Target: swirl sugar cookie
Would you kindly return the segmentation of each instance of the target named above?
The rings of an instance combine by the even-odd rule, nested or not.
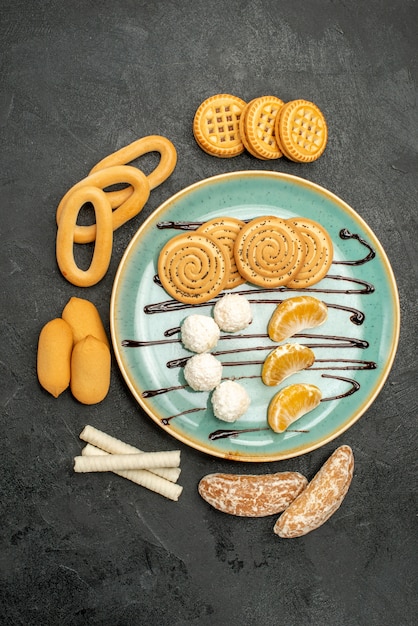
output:
[[[293,288],[304,288],[315,284],[325,277],[331,265],[333,258],[333,245],[332,240],[325,228],[320,224],[313,220],[300,217],[288,219],[287,222],[296,228],[306,245],[306,254],[304,262],[300,270],[296,275],[286,286]]]
[[[193,124],[193,132],[196,140],[201,149],[213,156],[227,158],[239,155],[244,151],[244,146],[242,142],[239,130],[239,125],[240,117],[246,103],[240,98],[236,96],[228,94],[219,94],[208,98],[199,106],[195,114]]]
[[[208,235],[214,239],[225,251],[229,257],[230,265],[230,269],[225,289],[231,289],[244,283],[245,279],[242,277],[237,268],[234,255],[234,246],[237,234],[246,223],[234,217],[219,217],[208,221],[198,228],[197,232]]]
[[[284,220],[274,216],[263,216],[252,220],[245,225],[237,235],[234,251],[235,260],[239,272],[248,281],[258,286],[268,288],[275,288],[288,283],[298,272],[302,266],[305,258],[305,246],[297,230]]]
[[[205,234],[193,233],[182,233],[169,240],[161,250],[158,260],[158,275],[162,285],[169,295],[181,302],[189,304],[196,304],[206,302],[218,295],[224,288],[228,279],[230,264],[228,256],[222,247],[212,238]]]

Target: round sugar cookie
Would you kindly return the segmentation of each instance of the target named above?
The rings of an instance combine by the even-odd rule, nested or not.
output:
[[[234,255],[234,246],[237,234],[246,223],[236,217],[219,217],[208,221],[198,228],[196,232],[209,235],[224,249],[229,258],[230,264],[230,269],[224,289],[232,289],[244,283],[245,279],[242,277],[237,268]]]
[[[306,254],[304,262],[301,268],[294,278],[287,285],[287,287],[294,288],[302,288],[314,285],[325,277],[331,265],[333,258],[333,244],[330,235],[322,225],[315,221],[307,218],[298,217],[289,219],[286,221],[297,229],[306,246]]]
[[[238,270],[245,279],[258,286],[266,288],[275,288],[286,284],[295,276],[302,266],[305,258],[305,245],[296,229],[284,220],[274,216],[264,216],[254,219],[247,223],[237,235],[234,250],[235,259]]]
[[[251,101],[245,116],[245,131],[247,142],[251,148],[250,153],[255,152],[257,156],[266,159],[276,159],[282,157],[282,152],[276,140],[275,134],[276,120],[284,104],[282,100],[274,96],[262,96]]]
[[[169,295],[181,302],[189,304],[198,304],[209,301],[223,290],[227,280],[230,268],[230,264],[228,256],[221,246],[212,238],[207,235],[195,233],[182,233],[172,238],[165,244],[160,252],[158,260],[158,275],[162,285]]]
[[[295,162],[310,162],[314,161],[320,157],[324,151],[327,143],[328,134],[327,123],[320,109],[313,103],[302,99],[287,102],[281,109],[280,114],[276,119],[275,132],[277,138],[284,155]]]
[[[241,139],[239,128],[240,117],[246,103],[240,98],[236,96],[228,94],[219,94],[208,98],[199,106],[195,114],[193,122],[193,132],[196,140],[201,149],[210,154],[222,158],[229,158],[241,154],[244,150],[244,145]]]

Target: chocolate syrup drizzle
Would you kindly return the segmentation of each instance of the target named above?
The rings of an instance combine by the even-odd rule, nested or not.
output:
[[[233,291],[246,297],[252,305],[267,304],[280,304],[284,299],[262,299],[263,294],[272,293],[295,292],[328,294],[367,295],[373,293],[375,289],[373,285],[359,278],[328,274],[325,278],[329,281],[337,281],[341,284],[350,283],[356,287],[336,288],[313,287],[301,289],[289,289],[284,286],[277,288],[252,290],[247,288]],[[327,348],[356,348],[365,349],[369,347],[369,343],[361,338],[320,334],[298,333],[293,336],[294,339],[311,340],[311,343],[304,341],[303,345],[314,349]],[[314,365],[304,371],[317,370],[372,370],[377,368],[377,362],[358,359],[315,359]],[[150,315],[213,305],[224,294],[221,294],[209,302],[191,305],[172,300],[164,301],[144,306],[145,314]],[[179,326],[167,329],[164,333],[165,339],[146,341],[124,338],[120,344],[126,348],[139,348],[149,346],[181,343]],[[357,234],[345,228],[339,231],[340,239],[355,239],[369,251],[365,257],[350,261],[333,261],[333,265],[359,266],[372,260],[376,254],[370,244]],[[354,379],[323,373],[321,377],[345,382],[350,386],[343,394],[322,398],[321,402],[343,399],[355,393],[360,387],[360,383]],[[209,434],[208,438],[213,441],[219,439],[234,438],[244,433],[272,430],[268,427],[237,429],[219,429]],[[348,312],[352,323],[358,326],[363,324],[365,319],[364,312],[352,307],[340,305],[333,302],[326,302],[327,307]],[[271,344],[215,351],[211,353],[217,357],[232,354],[273,350],[274,345]],[[197,229],[203,222],[184,222],[164,221],[156,225],[160,229],[173,229],[188,231]],[[142,398],[148,398],[186,388],[187,384],[142,391]],[[221,336],[222,341],[230,340],[269,339],[267,334],[248,334],[230,335],[226,334]],[[264,359],[259,360],[222,361],[223,366],[236,367],[264,364]],[[174,419],[186,414],[205,411],[207,407],[193,408],[161,420],[162,424],[167,425]],[[183,367],[191,356],[166,361],[166,367],[170,369]],[[261,378],[261,375],[237,375],[234,380],[246,378]],[[287,432],[309,432],[296,429],[287,429]],[[160,280],[156,274],[153,281],[161,286]]]

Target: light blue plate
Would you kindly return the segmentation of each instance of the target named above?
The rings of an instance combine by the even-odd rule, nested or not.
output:
[[[326,189],[298,177],[274,172],[251,171],[224,174],[198,182],[181,191],[165,202],[145,221],[131,241],[122,259],[115,279],[111,301],[111,332],[115,354],[124,379],[143,410],[167,433],[194,448],[217,457],[252,462],[281,460],[304,454],[334,439],[356,422],[376,398],[387,378],[396,353],[400,323],[399,303],[396,283],[387,257],[377,238],[360,216],[344,202]],[[283,289],[266,292],[247,284],[234,289],[250,300],[254,318],[250,327],[232,338],[222,337],[213,352],[223,362],[223,378],[237,378],[251,396],[251,407],[235,424],[224,423],[213,416],[209,393],[192,391],[184,382],[182,360],[193,355],[182,347],[178,330],[183,319],[192,312],[211,315],[214,302],[191,308],[171,300],[155,279],[159,252],[167,240],[180,232],[185,223],[200,222],[222,215],[247,219],[264,215],[276,215],[283,218],[303,216],[315,220],[327,229],[334,243],[334,261],[328,275],[317,285],[303,291],[324,300],[329,306],[328,320],[321,326],[289,340],[311,346],[316,356],[314,367],[294,375],[278,387],[266,387],[260,379],[262,362],[275,345],[266,335],[267,323],[278,302],[303,292]],[[278,389],[294,382],[308,382],[321,387],[323,399],[318,407],[292,424],[285,434],[276,434],[268,428],[266,417],[268,404]]]

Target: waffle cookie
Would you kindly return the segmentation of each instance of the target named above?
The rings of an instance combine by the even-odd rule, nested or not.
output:
[[[237,268],[234,255],[234,246],[237,234],[246,223],[234,217],[219,217],[206,222],[196,230],[199,233],[206,234],[213,238],[225,251],[229,258],[230,264],[230,268],[225,287],[225,289],[232,289],[244,283],[245,279],[242,277]]]
[[[276,140],[275,133],[276,120],[284,104],[282,100],[274,96],[262,96],[251,101],[245,111],[245,114],[243,127],[246,140],[247,149],[252,155],[262,159],[276,159],[282,157],[282,152]]]
[[[248,140],[246,132],[246,119],[247,113],[250,107],[254,100],[252,100],[246,104],[241,114],[239,122],[239,128],[241,139],[243,143],[246,150],[253,156],[261,160],[268,160],[264,157],[259,155],[252,147]]]
[[[274,216],[263,216],[252,220],[245,225],[238,234],[235,242],[234,253],[236,264],[239,272],[248,281],[258,286],[266,288],[271,287],[275,288],[286,284],[293,279],[303,265],[306,253],[306,247],[296,229],[286,221]]]
[[[206,302],[218,295],[224,288],[228,278],[230,266],[229,257],[222,247],[212,238],[208,235],[196,233],[182,233],[170,239],[161,250],[158,260],[158,275],[162,285],[169,295],[181,302],[189,304],[194,304]]]
[[[275,132],[276,139],[284,155],[291,160],[297,162],[311,162],[319,158],[325,150],[328,135],[327,124],[323,115],[319,108],[313,103],[302,99],[289,101],[281,108],[280,115],[276,117]]]
[[[208,98],[199,106],[195,114],[193,124],[193,132],[196,140],[201,149],[214,156],[222,158],[228,158],[241,154],[244,150],[244,145],[241,139],[239,128],[240,117],[246,103],[240,98],[236,96],[227,94],[219,94]]]
[[[322,279],[327,273],[331,265],[333,258],[333,244],[331,238],[325,228],[314,220],[300,217],[286,220],[292,226],[296,228],[306,245],[306,254],[304,262],[301,268],[294,278],[286,286],[294,288],[303,288],[314,285]]]

